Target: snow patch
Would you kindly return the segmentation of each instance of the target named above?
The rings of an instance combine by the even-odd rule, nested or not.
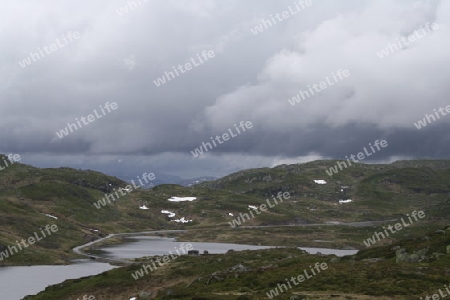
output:
[[[142,206],[140,206],[139,209],[146,210],[150,209],[145,205]]]
[[[59,219],[57,217],[49,214],[45,214],[45,216],[50,217],[55,219]]]
[[[175,217],[176,214],[167,210],[161,210],[161,213],[166,214],[168,214],[168,217],[173,218],[171,217]]]
[[[249,205],[248,206],[248,207],[256,210],[257,209],[259,208],[257,206]]]
[[[177,202],[192,201],[198,199],[195,197],[172,197],[168,199],[168,201],[173,202]]]
[[[187,220],[183,217],[180,219],[172,220],[170,221],[174,221],[178,223],[188,223],[193,221],[191,220]]]
[[[324,180],[315,180],[313,181],[317,184],[326,184],[328,183]]]
[[[229,216],[233,217],[234,215],[232,213],[228,213]]]
[[[346,199],[348,200],[339,200],[339,204],[343,204],[350,203],[353,201],[350,199]]]

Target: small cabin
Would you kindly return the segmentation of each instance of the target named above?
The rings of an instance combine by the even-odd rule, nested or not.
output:
[[[199,250],[189,250],[188,253],[188,255],[194,256],[198,256],[199,254]]]

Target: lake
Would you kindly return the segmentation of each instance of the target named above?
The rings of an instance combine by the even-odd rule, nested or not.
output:
[[[67,279],[74,279],[86,276],[98,274],[114,268],[110,264],[87,260],[75,260],[73,265],[59,266],[54,266],[4,267],[0,268],[0,290],[2,295],[1,299],[16,300],[22,299],[24,296],[35,294],[43,290],[48,286],[60,283]],[[175,254],[175,248],[179,249],[182,243],[186,244],[190,242],[178,242],[173,238],[169,238],[150,236],[133,236],[126,239],[127,242],[119,245],[107,246],[100,248],[105,253],[100,256],[112,259],[129,259],[157,255],[166,255],[171,251]],[[212,254],[218,254],[225,253],[231,249],[237,251],[275,248],[268,246],[244,245],[239,244],[219,243],[191,242],[194,250],[199,250],[201,254],[205,250]],[[355,254],[358,250],[340,250],[324,248],[310,248],[300,247],[308,253],[315,254],[319,252],[323,254],[333,254],[340,256]]]
[[[25,295],[33,295],[45,289],[47,286],[60,283],[67,279],[74,279],[86,276],[98,274],[114,268],[111,264],[93,262],[89,260],[76,260],[75,264],[60,266],[25,266],[3,267],[0,268],[0,283],[1,299],[16,300],[22,299]]]

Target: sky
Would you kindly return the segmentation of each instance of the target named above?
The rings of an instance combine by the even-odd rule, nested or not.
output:
[[[219,177],[242,169],[305,162],[320,159],[340,159],[355,154],[377,140],[386,140],[388,145],[363,161],[369,163],[421,158],[450,158],[450,116],[445,116],[450,100],[450,28],[450,1],[427,0],[310,0],[301,2],[288,0],[149,0],[75,0],[18,0],[3,3],[0,17],[5,25],[0,28],[0,104],[0,153],[20,153],[21,162],[41,167],[68,167],[126,173],[159,172],[188,178],[206,175]],[[213,148],[196,156],[191,153],[207,141]],[[252,127],[238,132],[236,127],[249,121]],[[78,124],[83,125],[69,132],[68,123]],[[224,137],[214,147],[211,137]],[[418,120],[425,122],[418,130]]]

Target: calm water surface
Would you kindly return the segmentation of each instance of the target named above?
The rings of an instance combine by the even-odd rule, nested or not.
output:
[[[137,258],[146,256],[161,255],[167,255],[171,250],[174,255],[177,248],[181,253],[180,249],[181,243],[185,245],[189,242],[178,242],[173,238],[166,238],[150,236],[136,236],[128,239],[131,242],[124,244],[112,246],[107,246],[101,249],[106,252],[105,257],[112,258]],[[194,250],[199,250],[201,254],[205,249],[211,254],[218,254],[225,253],[229,250],[232,249],[236,251],[247,250],[253,250],[274,248],[276,247],[264,246],[248,245],[221,243],[190,242],[192,244]],[[342,250],[323,248],[315,248],[301,247],[299,248],[313,254],[319,253],[326,254],[333,254],[337,256],[342,256],[355,254],[358,250]]]
[[[0,267],[0,300],[19,300],[28,295],[33,295],[45,289],[47,286],[60,283],[67,279],[74,279],[86,276],[98,274],[114,268],[114,267],[108,264],[92,262],[89,260],[76,260],[77,263],[72,265],[58,266],[36,266]]]
[[[101,250],[106,251],[105,257],[112,258],[137,258],[146,256],[161,255],[168,255],[170,250],[175,255],[177,249],[182,254],[180,247],[183,243],[185,250],[188,243],[192,245],[193,250],[199,250],[201,254],[205,250],[212,254],[220,254],[225,253],[232,248],[234,251],[248,250],[269,249],[274,247],[265,246],[243,245],[238,244],[218,243],[193,242],[178,242],[173,238],[166,238],[150,236],[134,236],[126,239],[130,242],[129,243],[101,248]]]

